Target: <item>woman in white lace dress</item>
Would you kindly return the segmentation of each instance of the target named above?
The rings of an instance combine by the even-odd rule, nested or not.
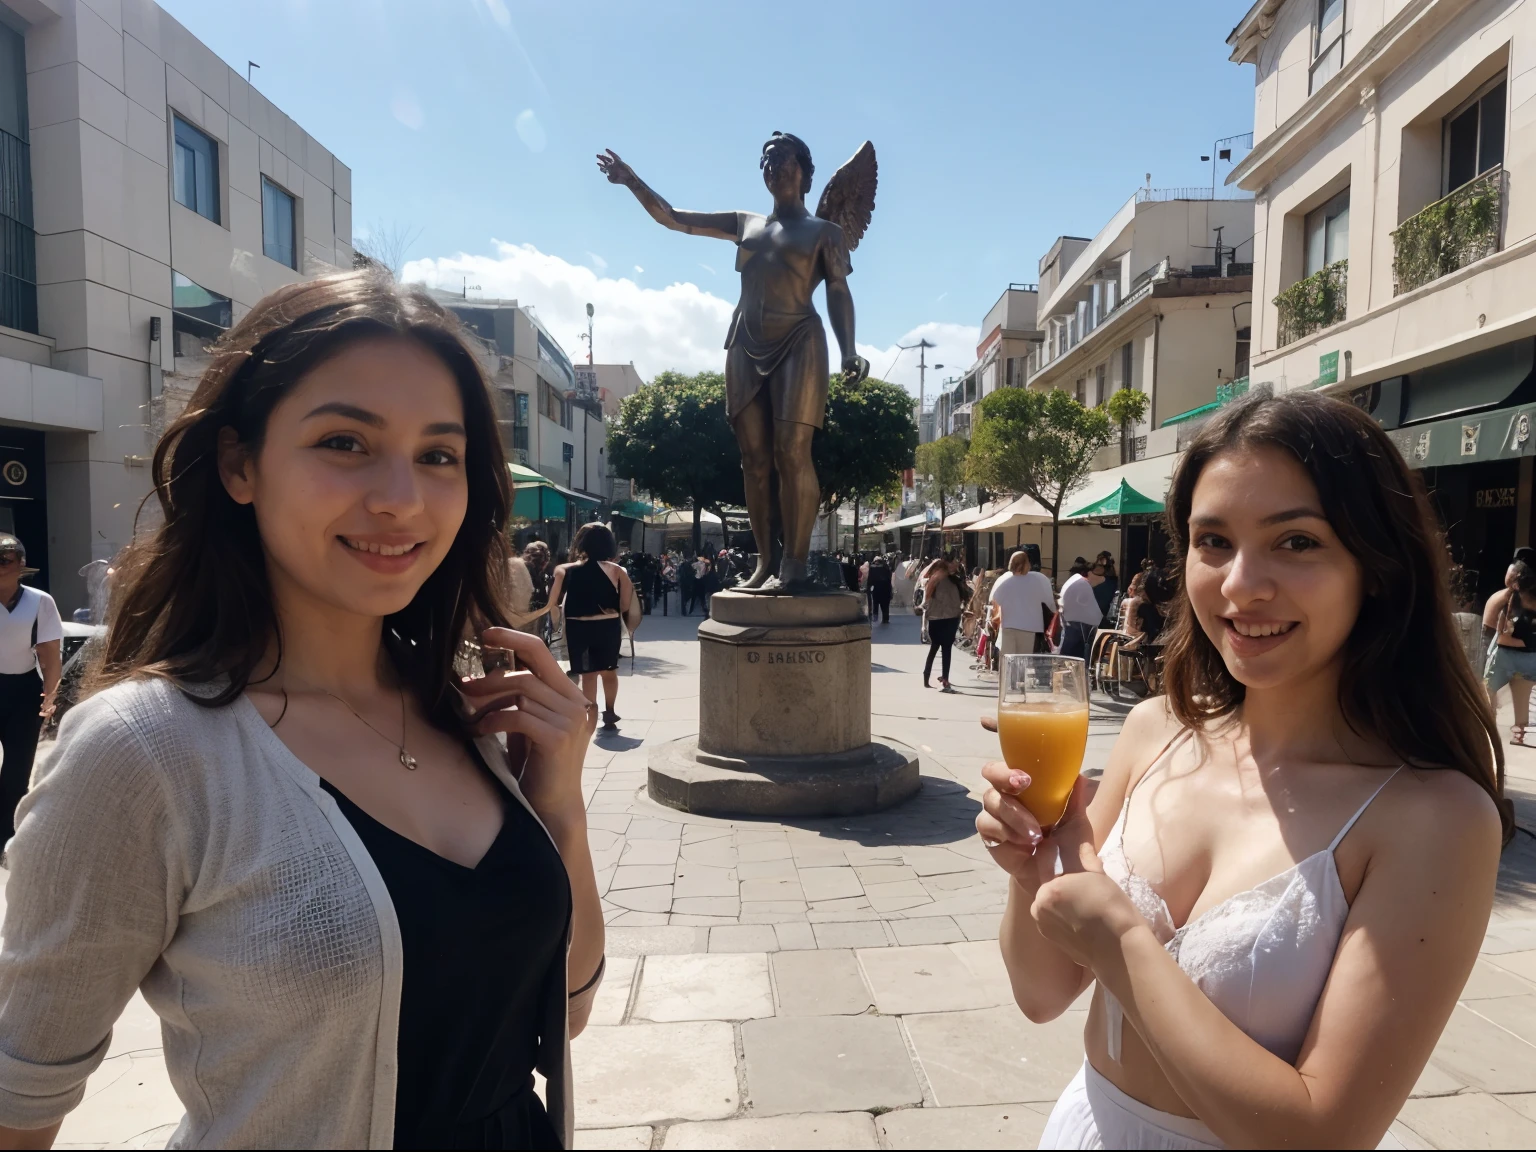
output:
[[[1054,1019],[1093,986],[1084,1036],[1086,1062],[1049,1117],[1042,1148],[1370,1147],[1382,1140],[1428,1059],[1472,967],[1491,909],[1502,831],[1512,828],[1500,791],[1502,755],[1488,704],[1458,648],[1442,570],[1444,551],[1420,485],[1377,424],[1345,403],[1314,396],[1285,396],[1238,403],[1204,428],[1186,454],[1168,496],[1168,525],[1183,577],[1167,632],[1166,695],[1134,710],[1097,786],[1080,780],[1065,820],[1045,834],[1016,797],[1028,778],[993,763],[978,828],[1013,881],[999,941],[1019,1005],[1033,1022]]]

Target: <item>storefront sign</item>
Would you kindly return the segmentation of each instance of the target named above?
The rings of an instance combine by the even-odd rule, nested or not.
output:
[[[1317,384],[1322,385],[1335,384],[1338,380],[1339,352],[1335,351],[1321,354],[1319,358],[1319,373]]]
[[[1461,426],[1460,456],[1464,457],[1476,456],[1482,424],[1474,424]]]
[[[1431,445],[1431,430],[1427,429],[1418,435],[1415,441],[1413,452],[1416,459],[1423,460],[1427,459]]]
[[[1477,490],[1475,494],[1475,507],[1481,509],[1515,508],[1517,503],[1517,490],[1513,487],[1502,487]]]

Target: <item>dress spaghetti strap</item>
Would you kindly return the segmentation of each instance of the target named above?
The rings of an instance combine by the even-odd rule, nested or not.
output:
[[[1403,768],[1401,764],[1388,778],[1379,785],[1343,826],[1328,847],[1327,852],[1331,855],[1358,820],[1382,791]]]

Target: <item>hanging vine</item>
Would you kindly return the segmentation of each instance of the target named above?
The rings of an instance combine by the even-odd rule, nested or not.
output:
[[[1455,271],[1498,250],[1500,244],[1503,170],[1500,166],[1471,181],[1404,222],[1392,235],[1394,246],[1393,274],[1396,294],[1407,292]]]
[[[1348,260],[1340,260],[1293,284],[1274,299],[1279,312],[1279,343],[1283,346],[1343,320],[1346,314]]]

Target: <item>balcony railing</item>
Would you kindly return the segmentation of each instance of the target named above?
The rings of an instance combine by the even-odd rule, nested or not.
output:
[[[1274,299],[1279,313],[1279,345],[1284,346],[1344,320],[1346,313],[1348,260],[1341,260],[1324,267],[1317,272],[1293,284]]]
[[[1396,295],[1408,292],[1498,251],[1502,245],[1502,229],[1505,200],[1505,170],[1498,165],[1408,219],[1391,234],[1394,247],[1393,272]]]

